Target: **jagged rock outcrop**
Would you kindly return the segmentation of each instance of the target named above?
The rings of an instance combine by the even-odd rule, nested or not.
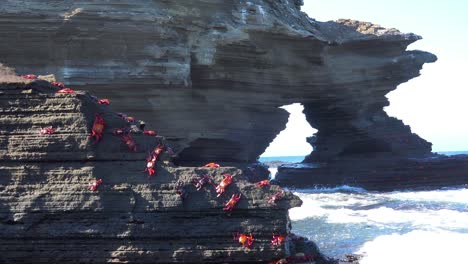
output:
[[[272,234],[289,234],[291,229],[287,209],[301,205],[299,198],[289,193],[275,204],[268,203],[267,199],[281,188],[277,186],[259,188],[249,181],[249,172],[233,167],[224,167],[216,169],[172,166],[167,152],[157,166],[157,175],[149,179],[144,170],[148,153],[158,144],[165,141],[162,137],[143,135],[138,127],[122,119],[106,105],[97,104],[96,99],[84,92],[73,94],[56,94],[58,89],[45,81],[30,81],[14,76],[12,72],[0,66],[0,263],[102,263],[106,262],[127,263],[226,263],[239,263],[262,262],[279,259],[290,255],[291,240],[279,247],[273,247],[270,242]],[[194,176],[211,175],[215,183],[220,182],[224,173],[233,174],[234,182],[219,199],[210,184],[198,192],[191,182]],[[102,115],[106,123],[103,139],[97,145],[88,137],[96,114]],[[137,151],[133,152],[113,133],[115,128],[128,128],[137,143]],[[251,250],[245,249],[232,239],[235,232],[252,233],[256,239]],[[223,207],[233,193],[242,193],[242,198],[232,212],[223,211]],[[89,189],[88,184],[102,178],[103,182],[96,193]],[[42,135],[39,130],[52,125],[56,133]],[[182,189],[186,196],[184,200],[177,192],[177,182],[182,182]]]
[[[401,121],[388,117],[382,109],[389,103],[385,95],[402,83],[418,75],[423,64],[436,61],[435,55],[420,51],[406,51],[407,46],[421,37],[371,24],[348,20],[324,23],[313,20],[300,11],[301,1],[292,0],[210,1],[195,0],[177,1],[123,1],[117,2],[63,1],[52,4],[27,0],[22,2],[8,1],[0,5],[0,31],[3,37],[0,43],[0,61],[15,68],[21,73],[53,74],[74,88],[86,90],[113,100],[118,111],[129,113],[152,124],[172,143],[178,154],[177,163],[217,161],[248,162],[255,161],[277,134],[284,128],[288,114],[278,106],[294,103],[304,103],[308,121],[320,132],[310,141],[316,149],[310,160],[327,160],[344,153],[384,151],[399,156],[425,157],[430,155],[432,145],[413,134]]]

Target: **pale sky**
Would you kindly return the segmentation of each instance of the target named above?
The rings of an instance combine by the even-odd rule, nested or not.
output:
[[[387,95],[390,100],[391,105],[385,109],[388,114],[402,120],[406,124],[411,126],[413,132],[433,143],[433,151],[457,151],[468,150],[468,91],[466,81],[468,70],[468,1],[462,0],[355,0],[351,1],[343,0],[304,0],[305,4],[302,10],[319,21],[335,20],[341,18],[348,18],[375,23],[385,27],[396,28],[403,32],[410,32],[420,35],[424,38],[410,46],[410,50],[417,49],[431,52],[437,55],[439,59],[436,63],[425,65],[419,77],[399,86],[397,90]],[[286,130],[279,135],[262,156],[275,156],[304,155],[309,154],[312,149],[304,138],[311,135],[313,130],[305,122],[300,104],[287,108],[293,112]]]

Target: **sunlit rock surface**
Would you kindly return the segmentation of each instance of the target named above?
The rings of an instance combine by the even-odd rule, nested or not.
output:
[[[418,51],[406,51],[406,47],[421,37],[370,24],[347,20],[335,22],[317,22],[300,11],[301,1],[254,0],[250,1],[198,0],[176,1],[123,1],[115,2],[75,1],[45,2],[27,0],[3,2],[0,6],[0,61],[17,69],[19,73],[52,74],[72,87],[89,91],[112,100],[117,111],[125,112],[146,121],[148,125],[167,137],[178,153],[177,163],[197,161],[201,164],[208,161],[254,162],[286,124],[288,114],[278,106],[294,103],[303,103],[308,120],[320,132],[310,141],[317,151],[309,159],[325,160],[340,154],[364,151],[386,151],[396,155],[425,157],[430,154],[431,145],[411,132],[401,121],[388,117],[382,109],[389,103],[385,95],[400,84],[418,75],[424,63],[436,61],[436,57],[430,53]]]

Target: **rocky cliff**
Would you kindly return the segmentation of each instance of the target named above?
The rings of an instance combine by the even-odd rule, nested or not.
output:
[[[291,228],[287,209],[301,205],[300,199],[287,192],[274,203],[268,200],[282,189],[277,186],[257,187],[247,171],[233,167],[210,168],[176,167],[170,163],[170,152],[162,153],[156,167],[156,175],[150,178],[145,170],[148,155],[158,144],[167,144],[162,137],[144,134],[135,123],[121,117],[106,104],[99,104],[96,98],[85,92],[64,93],[48,82],[40,80],[25,80],[0,66],[0,263],[180,263],[242,263],[271,261],[304,252],[304,242],[289,233]],[[225,174],[233,175],[233,183],[226,188],[226,193],[218,197],[211,183],[198,191],[191,182],[208,174],[213,184],[221,182]],[[102,141],[97,142],[88,136],[95,127],[96,113],[105,119]],[[254,235],[254,243],[250,249],[242,247],[232,236],[237,232]],[[241,194],[241,198],[232,211],[222,210],[233,193]],[[275,247],[271,244],[272,234],[287,236],[286,242]],[[136,150],[115,129],[121,129],[136,141]],[[322,255],[308,247],[308,254],[318,260],[326,261]]]
[[[344,154],[383,152],[398,156],[425,157],[431,154],[431,144],[413,134],[401,121],[387,116],[383,109],[389,103],[385,95],[399,85],[418,75],[424,63],[436,61],[436,57],[428,52],[406,50],[407,46],[421,38],[417,35],[402,33],[394,29],[386,29],[373,24],[347,20],[321,23],[300,12],[301,0],[253,0],[249,1],[199,0],[173,1],[120,1],[116,2],[66,1],[45,2],[27,0],[3,2],[0,6],[0,30],[2,37],[0,44],[0,61],[17,69],[19,73],[53,74],[73,87],[111,98],[117,111],[128,113],[146,121],[163,134],[174,147],[178,155],[176,164],[202,164],[210,160],[240,162],[254,162],[285,125],[288,115],[280,106],[295,103],[304,103],[307,120],[320,131],[308,141],[316,148],[309,161],[328,160]]]

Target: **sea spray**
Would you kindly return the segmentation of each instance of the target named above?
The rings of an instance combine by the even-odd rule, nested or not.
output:
[[[431,255],[433,260],[447,259],[447,255],[462,257],[460,252],[457,256],[453,249],[459,247],[460,240],[468,241],[468,188],[437,190],[431,191],[378,193],[347,186],[342,186],[336,188],[296,190],[295,192],[304,202],[301,208],[294,208],[290,210],[290,216],[293,222],[293,231],[298,234],[306,236],[317,242],[325,254],[339,258],[349,253],[365,254],[362,263],[420,263],[429,264],[434,263],[420,255],[424,252]],[[413,260],[417,259],[425,261],[407,262],[403,259]],[[392,259],[392,262],[384,262],[384,259]],[[390,247],[393,257],[389,258]],[[463,263],[446,261],[444,263]]]

